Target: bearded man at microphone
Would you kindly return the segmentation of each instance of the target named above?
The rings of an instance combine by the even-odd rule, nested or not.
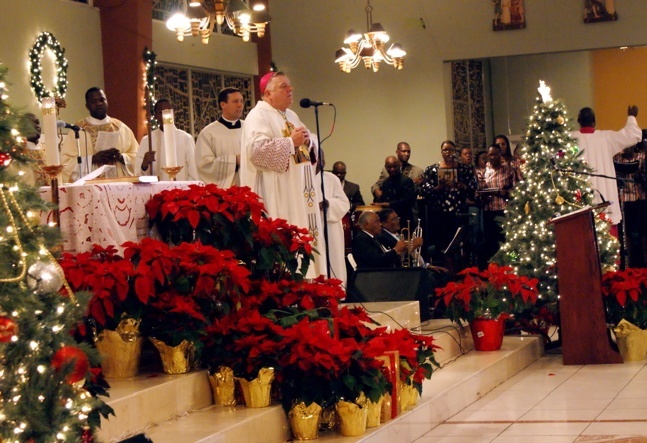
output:
[[[77,158],[80,154],[82,161],[82,169],[84,174],[99,166],[108,165],[116,165],[116,172],[108,173],[109,178],[124,176],[134,176],[134,167],[136,155],[139,146],[132,130],[119,120],[108,116],[108,101],[103,90],[97,87],[92,87],[85,92],[85,105],[91,115],[75,123],[81,130],[79,134],[79,141],[80,153],[78,152],[74,132],[70,131],[62,145],[60,161],[65,166],[61,174],[63,183],[79,179]]]
[[[269,217],[286,219],[290,224],[307,229],[313,238],[314,262],[310,265],[306,277],[311,278],[327,273],[323,226],[318,201],[321,188],[315,178],[318,149],[316,138],[303,124],[295,112],[289,109],[293,99],[293,89],[289,79],[283,72],[271,72],[261,77],[260,86],[262,98],[248,114],[243,129],[241,144],[240,181],[242,186],[248,186],[261,197]]]

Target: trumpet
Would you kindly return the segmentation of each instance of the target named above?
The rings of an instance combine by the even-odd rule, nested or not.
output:
[[[417,227],[412,232],[411,230],[410,221],[407,221],[407,227],[400,230],[400,238],[407,243],[407,247],[402,256],[401,261],[402,267],[417,267],[422,266],[421,253],[421,246],[414,248],[412,247],[415,240],[422,237],[423,233],[420,223],[420,219],[418,219]]]

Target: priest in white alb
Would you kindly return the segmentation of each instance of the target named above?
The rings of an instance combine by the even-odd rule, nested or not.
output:
[[[170,166],[183,166],[176,176],[177,181],[194,181],[198,180],[198,174],[196,170],[195,159],[195,143],[193,137],[185,131],[173,126],[177,161],[177,165],[167,165],[165,141],[164,138],[164,128],[162,114],[163,110],[173,109],[173,103],[167,99],[161,99],[155,102],[154,109],[155,119],[157,120],[159,127],[151,132],[152,143],[151,150],[149,150],[149,139],[148,135],[144,136],[141,141],[136,158],[137,175],[154,175],[160,177],[161,180],[168,180],[168,175],[160,168]]]
[[[115,169],[106,175],[110,178],[126,176],[134,176],[135,157],[138,149],[138,143],[131,129],[118,119],[108,116],[108,101],[103,90],[97,87],[92,87],[85,93],[86,107],[91,115],[75,123],[79,128],[79,144],[80,152],[78,151],[74,131],[68,132],[67,136],[61,147],[60,162],[65,166],[61,174],[63,183],[75,181],[96,168],[105,165],[114,165]],[[80,155],[81,159],[81,172],[80,174],[77,159]]]
[[[346,287],[347,274],[345,256],[345,244],[343,224],[342,219],[347,214],[350,209],[350,202],[344,191],[340,181],[334,174],[324,171],[323,174],[324,184],[325,200],[321,198],[321,174],[316,174],[317,187],[322,213],[325,205],[326,209],[325,217],[327,230],[328,255],[330,264],[330,277],[341,280],[343,287]]]
[[[317,145],[313,136],[292,110],[288,109],[292,102],[292,86],[287,76],[281,72],[271,72],[261,77],[260,86],[263,100],[257,103],[247,116],[243,130],[241,145],[241,158],[240,173],[241,185],[248,186],[260,196],[270,217],[285,219],[291,224],[308,229],[313,238],[314,262],[310,265],[306,277],[312,278],[326,273],[325,246],[323,242],[323,231],[317,196],[315,177],[315,164],[317,160]]]
[[[214,183],[222,188],[228,188],[235,185],[239,185],[240,148],[243,120],[241,120],[244,108],[244,99],[241,92],[237,88],[229,87],[218,92],[218,101],[221,111],[221,115],[219,119],[206,126],[199,134],[196,144],[195,159],[200,180],[206,183]]]

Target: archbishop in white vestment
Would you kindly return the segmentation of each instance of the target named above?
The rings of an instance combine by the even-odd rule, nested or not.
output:
[[[175,178],[179,181],[193,181],[198,180],[198,175],[195,164],[195,143],[192,136],[186,132],[174,127],[174,132],[178,165],[183,167]],[[155,157],[156,161],[152,162],[153,168],[152,172],[149,167],[145,172],[141,168],[145,153],[149,150],[148,135],[144,136],[141,141],[136,157],[136,170],[138,175],[156,175],[162,180],[168,180],[168,175],[160,169],[166,166],[166,159],[164,143],[164,132],[158,128],[151,132],[152,144],[152,150],[155,151]]]
[[[345,248],[344,231],[342,221],[343,217],[347,214],[350,208],[350,203],[344,191],[340,181],[334,174],[324,171],[324,190],[328,204],[326,215],[327,236],[328,246],[328,254],[331,270],[330,277],[342,280],[343,287],[346,287],[347,276],[345,258]],[[321,176],[318,173],[316,177],[319,201],[322,201],[321,195],[321,184],[320,180]]]
[[[250,112],[245,121],[241,143],[241,155],[240,178],[242,186],[248,186],[261,197],[270,218],[281,218],[296,226],[307,228],[313,237],[314,261],[308,269],[307,278],[313,278],[326,273],[325,246],[323,242],[323,230],[315,186],[315,167],[312,163],[312,156],[316,156],[316,144],[296,113],[287,108],[292,104],[292,88],[288,78],[283,73],[270,73],[261,78],[261,90],[264,98]]]

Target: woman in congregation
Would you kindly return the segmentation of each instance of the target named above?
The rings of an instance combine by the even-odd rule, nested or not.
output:
[[[453,141],[447,140],[441,143],[441,161],[426,168],[420,187],[420,194],[426,201],[429,211],[429,218],[428,229],[431,235],[431,242],[437,254],[448,246],[455,234],[459,226],[463,226],[467,223],[468,200],[474,200],[478,184],[471,165],[467,165],[460,161],[456,154],[456,146]]]
[[[479,259],[479,267],[484,270],[489,260],[499,249],[499,244],[505,240],[505,234],[496,218],[503,216],[510,193],[516,182],[517,173],[515,169],[510,163],[504,162],[501,146],[494,144],[488,148],[487,162],[483,179],[479,184],[479,194],[484,203],[483,214],[484,244]]]
[[[501,152],[502,162],[511,166],[515,171],[516,181],[522,180],[521,168],[518,160],[513,154],[511,148],[510,142],[507,136],[501,134],[496,136],[493,144],[497,145],[501,148]]]

